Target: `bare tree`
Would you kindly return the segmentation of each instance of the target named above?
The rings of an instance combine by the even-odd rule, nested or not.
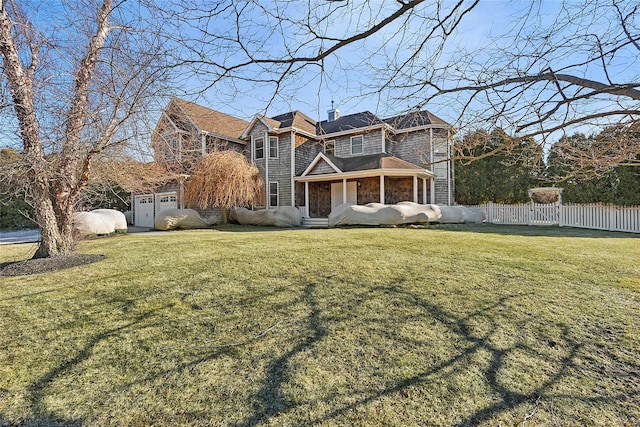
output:
[[[588,1],[490,3],[485,7],[475,0],[437,1],[406,0],[393,2],[351,1],[322,1],[296,2],[285,0],[265,3],[251,0],[218,2],[214,8],[195,0],[173,15],[181,48],[179,62],[192,68],[205,88],[214,88],[217,96],[233,98],[246,82],[253,88],[270,87],[272,96],[265,103],[295,98],[301,88],[315,84],[319,92],[326,91],[338,96],[359,87],[357,96],[374,100],[387,115],[425,107],[436,111],[447,110],[460,130],[501,128],[519,138],[534,137],[540,146],[547,148],[563,134],[581,127],[597,132],[605,125],[633,126],[640,116],[640,79],[637,62],[640,51],[640,5],[636,2],[614,0]],[[637,164],[638,145],[628,144],[622,153],[593,160],[604,164]],[[473,33],[473,24],[463,28],[464,23],[493,19],[482,14],[488,12],[501,19],[488,34]],[[460,145],[459,157],[463,158],[464,146]]]
[[[142,5],[110,0],[72,0],[51,4],[0,0],[0,52],[3,61],[0,85],[9,89],[10,100],[5,95],[0,113],[4,122],[17,126],[22,155],[26,194],[33,204],[36,220],[41,230],[41,243],[35,257],[55,256],[70,253],[73,247],[72,218],[79,198],[91,177],[93,161],[97,156],[115,154],[119,146],[143,139],[144,119],[168,70],[163,63],[163,43],[158,34],[148,28],[150,15],[142,12]]]
[[[185,203],[189,206],[196,206],[202,209],[214,207],[220,207],[222,211],[222,222],[227,224],[227,210],[232,207],[239,206],[249,206],[263,203],[264,197],[264,184],[257,167],[253,164],[249,163],[243,154],[232,150],[225,150],[221,151],[215,151],[205,155],[197,165],[193,174],[187,181],[185,189]]]

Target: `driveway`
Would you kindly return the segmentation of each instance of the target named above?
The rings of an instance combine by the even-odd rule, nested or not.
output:
[[[40,235],[39,230],[35,229],[29,229],[25,230],[3,232],[0,232],[0,245],[5,244],[27,243],[36,242],[40,241]]]

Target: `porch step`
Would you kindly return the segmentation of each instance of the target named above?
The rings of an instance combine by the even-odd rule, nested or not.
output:
[[[302,226],[304,227],[313,228],[328,227],[328,218],[303,218],[302,222]]]

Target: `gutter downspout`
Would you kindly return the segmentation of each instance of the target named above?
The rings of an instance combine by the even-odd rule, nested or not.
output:
[[[295,199],[295,185],[294,181],[295,171],[295,134],[293,129],[290,134],[291,156],[290,160],[291,168],[291,206],[296,206]]]
[[[270,191],[269,176],[269,170],[268,166],[269,164],[268,160],[270,156],[270,145],[268,131],[265,131],[263,138],[263,150],[265,162],[265,173],[266,199],[267,199],[265,204],[268,211],[270,204],[270,194],[269,189]]]

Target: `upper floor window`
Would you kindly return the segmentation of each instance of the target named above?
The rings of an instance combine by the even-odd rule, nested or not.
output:
[[[359,136],[355,136],[351,137],[351,154],[362,154],[363,152],[363,137],[364,136],[360,135]]]
[[[434,153],[442,154],[446,154],[447,152],[447,140],[440,139],[436,139],[435,141],[434,139]]]
[[[334,155],[335,153],[335,140],[329,140],[324,142],[324,150],[325,154]]]
[[[269,207],[277,207],[278,205],[278,182],[269,182]]]
[[[264,138],[260,137],[261,138],[254,138],[254,158],[257,159],[263,159],[264,157]]]
[[[269,158],[278,158],[278,137],[270,136],[269,139]]]

